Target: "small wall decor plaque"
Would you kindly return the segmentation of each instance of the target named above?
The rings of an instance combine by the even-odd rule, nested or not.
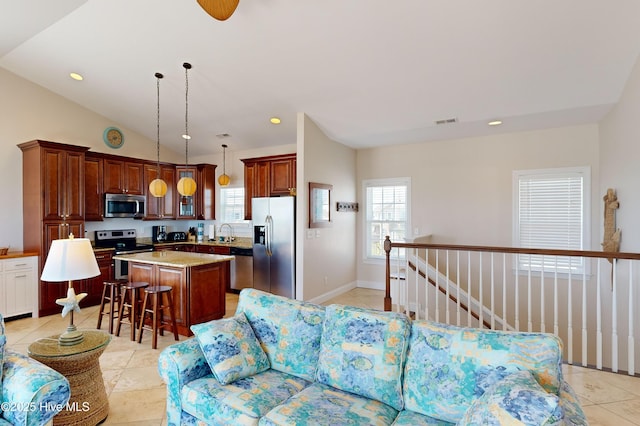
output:
[[[358,210],[358,203],[356,202],[337,202],[336,204],[336,208],[338,212],[357,212]]]

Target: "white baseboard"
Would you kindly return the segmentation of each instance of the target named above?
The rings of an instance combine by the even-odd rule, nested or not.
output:
[[[315,304],[321,304],[338,296],[356,288],[357,286],[356,282],[353,282],[346,284],[330,291],[314,298],[307,301]]]
[[[360,281],[359,281],[357,281],[357,287],[360,288],[364,288],[384,291],[385,289],[385,283],[383,282]]]

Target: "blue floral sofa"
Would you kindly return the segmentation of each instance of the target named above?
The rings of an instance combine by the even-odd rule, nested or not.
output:
[[[465,424],[584,425],[588,424],[575,394],[561,375],[561,340],[550,334],[514,333],[455,327],[427,321],[412,321],[402,314],[338,305],[323,307],[246,288],[241,292],[235,317],[192,326],[195,337],[166,348],[159,357],[159,373],[167,385],[167,419],[169,425],[304,425],[440,425]]]
[[[45,425],[58,413],[63,409],[70,397],[70,388],[69,383],[63,375],[33,359],[5,348],[6,340],[3,318],[0,314],[0,426],[13,425]]]

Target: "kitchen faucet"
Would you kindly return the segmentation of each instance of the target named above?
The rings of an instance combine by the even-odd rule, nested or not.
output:
[[[230,224],[226,223],[222,223],[224,224],[221,224],[219,229],[220,235],[222,235],[222,231],[225,226],[228,228],[228,233],[227,237],[223,240],[226,242],[230,242],[234,240],[233,233],[233,229]]]

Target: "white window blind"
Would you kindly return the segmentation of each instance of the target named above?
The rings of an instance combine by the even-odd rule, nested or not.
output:
[[[243,186],[238,188],[221,188],[220,192],[221,200],[221,215],[222,223],[229,223],[240,222],[244,220],[244,190]]]
[[[579,169],[558,169],[514,172],[514,192],[516,204],[514,219],[514,246],[526,248],[577,250],[584,250],[586,235],[587,189],[589,185],[589,168]],[[583,260],[575,257],[560,257],[519,255],[518,260],[519,269],[526,269],[550,271],[566,272],[577,273],[582,271],[584,267]]]
[[[366,207],[365,242],[366,247],[365,256],[373,259],[385,257],[384,246],[384,240],[387,235],[395,242],[402,242],[408,234],[409,224],[409,185],[410,181],[407,177],[402,179],[376,180],[368,180],[364,182],[365,203]],[[400,257],[404,258],[404,249],[400,253]],[[396,253],[391,254],[396,257]]]

